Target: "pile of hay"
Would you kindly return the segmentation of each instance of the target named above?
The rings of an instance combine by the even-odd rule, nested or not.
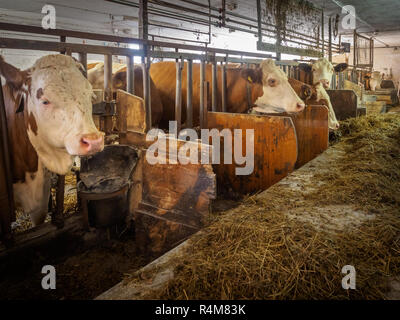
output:
[[[240,206],[216,216],[214,222],[200,234],[193,237],[182,259],[177,259],[174,269],[175,277],[162,290],[153,292],[145,298],[180,299],[378,299],[387,297],[390,281],[400,273],[400,115],[385,114],[349,120],[342,123],[340,141],[328,150],[329,157],[322,157],[293,174],[292,180],[299,183],[287,184],[281,183],[260,194],[250,197]],[[343,290],[341,268],[346,265],[353,265],[356,270],[356,290]],[[131,282],[153,275],[134,275]]]
[[[64,207],[64,211],[63,213],[65,217],[73,214],[78,212],[78,206],[76,188],[76,177],[73,172],[69,172],[65,177],[65,186]],[[29,216],[23,212],[21,208],[16,208],[16,221],[13,226],[14,232],[19,233],[27,230],[33,227],[32,223]],[[55,189],[53,187],[51,191],[53,203],[55,203],[56,193]],[[52,217],[48,214],[44,222],[50,222]]]

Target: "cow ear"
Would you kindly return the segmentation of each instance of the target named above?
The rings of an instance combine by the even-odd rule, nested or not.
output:
[[[346,63],[341,63],[337,65],[334,68],[335,72],[341,72],[345,71],[348,67],[348,64]]]
[[[309,64],[304,63],[300,63],[298,66],[299,69],[307,73],[311,73],[312,71],[312,66]]]
[[[262,82],[262,71],[260,68],[254,69],[246,68],[241,71],[241,77],[242,77],[247,81],[250,83],[257,83],[261,84]]]
[[[0,75],[1,75],[6,79],[6,83],[12,87],[17,90],[21,89],[26,82],[28,77],[28,72],[26,71],[22,71],[19,69],[5,62],[2,56],[0,54]]]

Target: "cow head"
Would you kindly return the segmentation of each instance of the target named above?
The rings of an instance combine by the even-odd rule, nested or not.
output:
[[[93,92],[90,83],[81,73],[82,66],[69,56],[58,54],[45,56],[37,60],[31,69],[22,71],[8,64],[0,57],[0,73],[6,78],[7,84],[23,93],[25,98],[24,113],[28,117],[27,132],[30,141],[46,168],[58,174],[66,174],[73,162],[73,156],[87,156],[103,150],[104,144],[104,134],[98,131],[93,122],[91,100]]]
[[[334,67],[331,62],[325,58],[321,58],[316,61],[311,65],[303,63],[299,64],[299,68],[305,72],[308,73],[312,72],[313,78],[313,84],[321,83],[326,90],[330,87],[332,77],[334,72],[341,72],[347,69],[348,65],[347,63],[343,63],[339,64]]]
[[[286,112],[290,113],[299,112],[305,108],[305,104],[299,97],[289,83],[286,74],[279,68],[275,64],[274,60],[271,59],[263,60],[258,69],[244,69],[242,72],[242,76],[249,81],[258,83],[262,85],[263,95],[254,102],[258,106],[253,109],[260,112]]]

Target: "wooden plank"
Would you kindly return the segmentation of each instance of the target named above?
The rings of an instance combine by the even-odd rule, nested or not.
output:
[[[307,106],[304,111],[295,115],[290,115],[293,121],[296,130],[298,149],[298,156],[295,168],[299,168],[313,159],[326,150],[329,146],[328,108],[325,106]]]
[[[146,134],[128,130],[124,143],[142,148],[141,156],[133,179],[134,186],[130,193],[130,211],[135,220],[135,232],[141,251],[147,254],[160,254],[172,248],[208,223],[210,203],[216,196],[216,178],[211,164],[201,164],[202,152],[207,152],[211,154],[209,145],[202,144],[198,142],[189,142],[198,151],[196,156],[187,155],[184,159],[190,159],[195,163],[183,164],[174,160],[178,150],[188,142],[167,137],[165,148],[160,145],[156,154],[146,154],[147,150],[154,141],[146,141]],[[155,156],[160,156],[161,154],[166,156],[166,164],[154,163]]]
[[[348,119],[353,117],[357,117],[357,96],[353,90],[326,90],[330,98],[332,106],[335,112],[337,120],[340,121]]]
[[[246,150],[246,129],[254,129],[254,170],[252,174],[248,175],[236,175],[236,164],[223,164],[224,144],[221,140],[221,164],[214,166],[217,177],[218,185],[227,188],[231,188],[237,192],[248,193],[266,189],[274,184],[289,174],[294,169],[297,158],[297,143],[296,134],[293,122],[290,117],[284,117],[257,115],[239,114],[208,112],[208,128],[211,129],[215,128],[221,131],[226,128],[231,130],[238,129],[242,129],[242,150]],[[234,144],[233,142],[230,150],[234,155]]]
[[[143,99],[139,97],[122,90],[117,90],[117,99],[116,103],[117,107],[117,111],[119,115],[117,118],[117,123],[121,128],[122,132],[130,131],[143,132],[143,133],[147,131],[146,122],[146,112],[144,103]]]

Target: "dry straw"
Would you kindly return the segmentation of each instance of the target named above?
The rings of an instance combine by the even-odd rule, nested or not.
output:
[[[390,279],[400,273],[400,116],[390,114],[352,119],[341,123],[340,141],[329,149],[331,156],[320,159],[327,162],[312,164],[294,174],[298,182],[291,185],[279,184],[260,194],[248,198],[237,208],[215,215],[213,223],[198,236],[194,236],[182,259],[176,262],[174,269],[175,276],[163,290],[150,293],[146,298],[181,299],[383,299],[389,290]],[[356,290],[343,290],[341,283],[343,275],[340,271],[344,265],[353,265],[357,270]]]

